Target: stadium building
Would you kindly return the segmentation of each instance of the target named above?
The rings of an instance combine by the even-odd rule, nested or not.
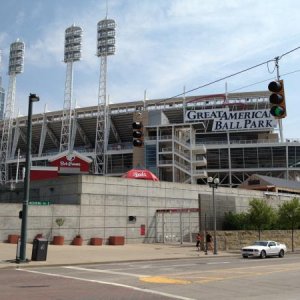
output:
[[[65,29],[64,56],[66,71],[63,110],[32,115],[31,105],[40,99],[36,94],[29,94],[28,117],[15,116],[16,81],[24,69],[25,44],[18,39],[10,45],[8,70],[9,80],[5,107],[0,75],[0,195],[1,213],[0,240],[17,231],[19,224],[16,215],[21,203],[35,206],[30,212],[28,231],[30,240],[42,231],[49,241],[58,230],[53,228],[57,218],[66,220],[64,231],[68,242],[80,232],[87,239],[100,235],[107,242],[111,236],[124,236],[127,242],[154,241],[158,242],[183,241],[185,237],[191,242],[193,233],[215,226],[220,230],[225,213],[229,211],[238,212],[246,210],[251,197],[263,197],[271,199],[273,206],[293,197],[292,193],[299,193],[300,151],[300,141],[283,139],[282,123],[272,116],[287,113],[270,105],[270,92],[255,92],[179,97],[107,104],[107,58],[115,54],[115,20],[106,18],[97,23],[97,56],[100,62],[98,104],[92,107],[76,108],[73,96],[73,68],[80,62],[83,31],[81,27],[73,25]],[[218,179],[220,187],[215,200],[214,191],[215,187],[211,185],[210,178]],[[272,83],[275,87],[277,93],[284,92],[283,80]],[[157,182],[142,180],[127,180],[130,173],[137,179],[150,179]],[[31,188],[29,183],[25,165],[30,169]],[[249,191],[254,185],[263,191]],[[247,189],[231,189],[225,188],[242,186]]]
[[[198,184],[206,184],[208,176],[220,178],[220,186],[236,187],[249,178],[252,174],[256,174],[300,181],[300,140],[282,140],[277,120],[270,114],[269,101],[270,92],[246,92],[177,98],[140,101],[115,104],[110,104],[107,109],[108,121],[107,132],[102,133],[109,138],[104,150],[105,160],[105,176],[120,176],[134,168],[144,168],[150,170],[162,181]],[[64,154],[60,149],[63,119],[63,110],[32,115],[32,168],[54,166],[50,163]],[[72,133],[69,138],[71,147],[67,154],[73,153],[87,160],[89,167],[83,171],[79,168],[61,168],[58,173],[65,174],[86,173],[97,174],[97,151],[95,150],[98,106],[75,109],[72,114]],[[24,175],[27,127],[27,117],[19,117],[13,120],[9,149],[6,162],[6,183],[21,181]],[[0,124],[0,135],[3,134],[3,120]]]
[[[196,184],[207,184],[207,177],[218,177],[222,186],[235,188],[254,174],[298,181],[300,168],[300,140],[284,140],[281,121],[274,118],[274,111],[270,112],[269,92],[232,93],[139,101],[108,105],[106,86],[108,57],[115,55],[115,20],[105,18],[97,23],[97,55],[100,60],[100,71],[98,101],[97,106],[74,109],[75,105],[73,97],[73,67],[81,58],[82,37],[83,32],[81,27],[73,25],[65,30],[64,59],[67,70],[66,74],[63,110],[32,115],[32,132],[31,147],[27,146],[27,117],[15,117],[14,112],[16,89],[16,77],[23,73],[25,44],[18,39],[10,45],[9,68],[9,83],[3,119],[0,123],[0,186],[17,182],[24,179],[25,157],[29,147],[32,155],[31,162],[35,178],[47,178],[64,174],[74,174],[87,173],[105,176],[121,176],[133,168],[147,168],[162,181]],[[0,120],[4,94],[0,86]],[[273,82],[276,90],[281,82],[280,92],[284,92],[283,81]],[[39,98],[31,94],[35,101]]]

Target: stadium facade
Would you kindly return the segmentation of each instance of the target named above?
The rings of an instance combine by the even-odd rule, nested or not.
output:
[[[236,187],[253,174],[257,174],[299,181],[300,177],[300,140],[283,140],[278,127],[278,122],[269,113],[269,91],[256,92],[235,93],[140,101],[115,104],[110,104],[108,108],[108,143],[105,151],[106,159],[105,176],[121,176],[131,168],[146,168],[158,176],[161,181],[197,184],[206,184],[208,176],[219,177],[221,186]],[[59,150],[63,111],[32,115],[32,166],[48,166],[51,159],[59,154]],[[95,147],[98,106],[75,109],[72,115],[73,134],[70,138],[72,149],[84,156],[91,158],[90,173],[95,173],[95,165],[96,156]],[[7,162],[7,182],[21,181],[23,177],[26,151],[27,117],[17,117],[13,123]],[[133,147],[134,133],[133,123],[140,123],[142,135],[140,147]],[[3,120],[0,124],[0,136],[3,131]]]

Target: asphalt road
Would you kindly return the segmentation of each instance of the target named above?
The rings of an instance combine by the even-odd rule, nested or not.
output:
[[[300,254],[291,254],[282,259],[277,258],[257,259],[243,259],[239,257],[217,257],[153,261],[102,264],[94,265],[77,265],[72,266],[28,268],[13,270],[0,270],[0,299],[22,300],[27,299],[59,300],[66,299],[78,300],[125,299],[131,300],[138,299],[203,299],[207,300],[214,299],[230,300],[235,299],[249,299],[296,300],[300,299]]]

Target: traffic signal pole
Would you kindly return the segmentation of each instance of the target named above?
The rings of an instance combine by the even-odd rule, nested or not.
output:
[[[283,132],[282,119],[278,119],[279,132],[280,138],[280,142],[283,143],[284,141]],[[279,66],[279,57],[277,57],[279,56],[275,57],[275,65],[277,76],[277,81],[281,80],[280,79]]]

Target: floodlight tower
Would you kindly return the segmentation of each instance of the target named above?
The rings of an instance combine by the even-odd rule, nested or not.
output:
[[[101,58],[100,63],[100,77],[99,81],[98,102],[97,122],[96,127],[95,152],[95,174],[106,175],[106,156],[108,140],[109,130],[108,122],[107,95],[106,91],[107,71],[107,57],[110,55],[114,55],[115,51],[115,20],[105,18],[105,19],[98,22],[97,27],[97,56]]]
[[[59,151],[62,152],[67,150],[71,151],[72,146],[73,144],[71,140],[73,135],[72,134],[72,123],[73,101],[73,63],[80,60],[81,58],[82,32],[82,28],[78,26],[73,25],[66,29],[65,32],[64,57],[64,61],[67,65],[65,85],[64,98],[64,102],[62,122],[60,142],[60,147]]]
[[[0,48],[0,120],[2,120],[4,116],[4,106],[5,92],[4,88],[2,86],[2,67],[1,69],[2,63],[2,51]]]
[[[12,126],[14,111],[15,100],[16,90],[16,76],[24,71],[24,60],[25,44],[17,39],[18,40],[10,45],[9,68],[8,72],[9,78],[9,83],[7,96],[3,123],[1,143],[0,154],[0,183],[3,184],[8,180],[8,166],[7,161],[10,157],[10,153],[12,134]]]

